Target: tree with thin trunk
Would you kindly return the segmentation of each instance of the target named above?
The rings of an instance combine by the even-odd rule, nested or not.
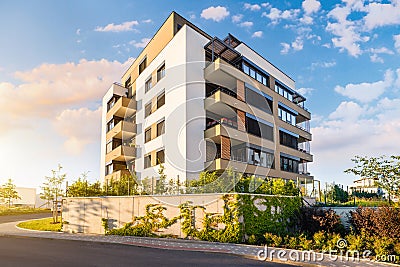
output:
[[[5,198],[9,208],[11,207],[11,200],[14,199],[21,199],[16,190],[15,191],[16,187],[13,183],[11,179],[8,179],[7,183],[3,184],[1,188],[0,189],[0,197]]]
[[[42,197],[48,200],[48,202],[53,201],[54,205],[53,206],[53,222],[56,223],[58,222],[58,206],[59,198],[63,197],[64,195],[64,191],[62,188],[62,186],[66,179],[66,175],[65,173],[61,173],[61,171],[63,167],[59,164],[57,170],[52,170],[52,176],[46,176],[45,179],[46,180],[43,184],[42,189],[43,190]]]
[[[385,156],[375,157],[368,157],[356,156],[352,160],[356,166],[352,168],[345,170],[345,173],[352,173],[363,178],[378,178],[376,185],[387,191],[389,195],[389,202],[390,200],[390,195],[400,196],[400,156],[395,156],[393,155],[389,157]]]

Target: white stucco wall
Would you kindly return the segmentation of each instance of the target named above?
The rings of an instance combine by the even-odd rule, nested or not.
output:
[[[136,94],[138,109],[136,117],[138,126],[138,133],[135,141],[138,146],[138,157],[135,163],[138,178],[143,179],[147,177],[158,177],[158,166],[144,169],[144,155],[152,151],[164,148],[166,161],[164,165],[167,177],[175,179],[179,175],[181,181],[192,176],[192,170],[196,171],[204,168],[205,152],[205,146],[203,140],[205,125],[203,100],[205,95],[203,68],[204,68],[204,45],[209,41],[205,37],[186,25],[185,24],[170,42],[148,66],[136,80],[137,89]],[[165,117],[165,134],[144,144],[144,129]],[[166,73],[165,77],[146,93],[144,89],[145,82],[150,75],[165,61]],[[154,97],[158,95],[165,90],[165,105],[149,116],[144,119],[144,107]]]

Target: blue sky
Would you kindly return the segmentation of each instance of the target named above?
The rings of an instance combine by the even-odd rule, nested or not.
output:
[[[350,184],[353,177],[342,172],[353,165],[350,160],[354,155],[400,154],[400,1],[328,1],[307,0],[297,1],[242,2],[238,1],[155,1],[150,5],[144,1],[40,1],[40,6],[34,1],[0,1],[0,35],[0,128],[0,183],[11,177],[18,186],[40,187],[44,177],[61,162],[71,182],[85,171],[89,171],[89,178],[93,181],[99,177],[100,145],[100,99],[113,81],[118,81],[125,70],[170,13],[175,10],[211,35],[223,38],[229,32],[253,48],[295,80],[297,89],[307,97],[306,107],[313,113],[312,127],[313,139],[311,147],[315,162],[309,166],[315,178],[323,181]]]

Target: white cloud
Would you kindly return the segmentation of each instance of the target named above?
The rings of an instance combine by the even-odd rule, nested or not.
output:
[[[293,9],[282,11],[277,8],[271,8],[269,12],[270,13],[264,12],[262,13],[262,17],[266,17],[270,19],[272,25],[279,23],[279,21],[283,19],[287,20],[291,20],[296,19],[300,11],[299,9]]]
[[[293,51],[299,51],[303,49],[304,45],[304,43],[302,37],[298,36],[291,44],[282,42],[281,44],[282,48],[280,52],[282,54],[288,54],[292,48]]]
[[[11,83],[0,83],[0,113],[2,124],[0,127],[0,133],[4,130],[8,130],[7,126],[13,121],[19,121],[27,126],[34,125],[34,118],[54,119],[56,114],[67,108],[73,108],[81,106],[95,105],[102,97],[105,92],[114,81],[118,81],[122,72],[127,69],[131,62],[131,60],[121,63],[117,61],[109,61],[104,59],[97,61],[90,61],[83,59],[77,63],[53,64],[43,64],[29,71],[19,72],[15,72],[15,78],[21,81],[17,86]]]
[[[298,36],[294,42],[293,41],[291,45],[293,49],[293,50],[298,51],[302,50],[303,48],[303,40],[299,37]]]
[[[271,6],[271,4],[269,3],[262,3],[261,6],[265,8],[270,8]]]
[[[368,12],[364,18],[365,26],[367,30],[371,30],[375,28],[384,26],[389,25],[400,25],[400,1],[394,0],[387,4],[372,2],[365,6],[365,12]]]
[[[400,34],[398,35],[393,35],[394,42],[394,46],[398,53],[400,53]]]
[[[369,49],[369,53],[370,51],[372,55],[370,55],[371,62],[378,63],[384,63],[384,59],[378,55],[381,54],[386,54],[393,55],[394,53],[393,51],[385,47],[380,47],[382,48],[373,48]]]
[[[394,53],[393,51],[385,47],[382,47],[378,48],[371,48],[370,51],[371,53],[380,54],[386,54],[393,55]]]
[[[303,17],[299,19],[300,22],[304,24],[309,25],[313,24],[313,18],[311,16],[305,15]]]
[[[217,22],[221,21],[226,18],[230,14],[226,7],[218,6],[214,7],[214,6],[209,7],[209,8],[202,10],[201,15],[201,17],[208,20],[210,19]]]
[[[344,169],[354,166],[350,159],[357,155],[365,155],[374,156],[396,154],[400,151],[400,143],[392,140],[400,140],[400,119],[398,115],[400,112],[400,99],[390,99],[384,98],[368,109],[353,102],[343,102],[327,117],[321,119],[317,125],[311,129],[313,135],[312,148],[312,152],[314,155],[314,162],[310,166],[311,173],[318,179],[335,179],[335,181],[350,185],[352,177],[343,173]]]
[[[139,25],[139,22],[135,20],[133,21],[129,21],[118,24],[111,23],[103,27],[98,26],[98,27],[95,28],[95,31],[102,32],[119,32],[130,31],[134,31],[133,26],[135,26]]]
[[[54,128],[60,135],[66,138],[64,145],[64,149],[69,153],[74,155],[78,155],[82,152],[86,145],[96,141],[100,139],[101,125],[101,107],[95,110],[91,110],[85,107],[84,108],[74,109],[67,109],[62,111],[56,118],[53,124]]]
[[[359,101],[365,103],[369,102],[376,99],[383,94],[386,89],[393,85],[394,81],[394,74],[392,70],[387,70],[384,75],[384,79],[380,81],[369,83],[365,82],[357,84],[351,84],[353,83],[348,84],[344,87],[340,86],[335,86],[335,91],[340,94]]]
[[[142,48],[146,47],[146,46],[149,42],[152,39],[148,38],[142,38],[140,42],[138,42],[134,40],[128,43],[136,47],[137,48]]]
[[[384,63],[384,62],[383,58],[379,57],[378,54],[372,54],[370,57],[371,62],[378,63]]]
[[[196,15],[195,14],[191,14],[190,13],[189,18],[192,20],[196,19]]]
[[[282,54],[287,54],[290,50],[290,44],[286,43],[281,43],[282,48],[280,52]]]
[[[370,1],[366,3],[360,0],[353,0],[349,1],[343,1],[343,3],[338,5],[328,13],[328,18],[335,21],[330,21],[329,20],[325,30],[336,36],[332,38],[333,45],[343,51],[347,51],[349,55],[357,57],[364,52],[360,44],[370,41],[371,37],[376,40],[377,35],[371,33],[373,29],[384,26],[391,25],[400,25],[400,1],[396,0],[392,0],[391,3],[384,3]],[[378,62],[383,62],[382,58],[378,56],[379,52],[371,55],[371,60]],[[358,19],[353,17],[349,19],[347,18],[355,13]]]
[[[232,21],[233,23],[237,23],[241,21],[243,17],[243,15],[241,14],[236,14],[238,15],[233,15],[232,17]]]
[[[253,26],[253,22],[249,21],[245,21],[239,24],[241,27],[252,27]]]
[[[76,32],[77,35],[80,35],[81,31],[81,29],[77,29]]]
[[[254,5],[247,3],[246,4],[245,2],[244,7],[245,10],[250,9],[252,11],[257,11],[261,9],[261,6],[257,4],[252,4]]]
[[[340,104],[336,110],[329,115],[329,119],[334,119],[332,120],[339,119],[355,121],[365,112],[365,109],[363,108],[358,104],[354,102],[350,101],[349,102],[345,101],[341,103]]]
[[[321,5],[319,1],[315,0],[304,0],[302,3],[302,7],[306,14],[308,15],[316,12],[320,9]]]
[[[300,94],[304,96],[310,96],[314,90],[313,88],[300,88],[295,90]]]
[[[152,23],[152,20],[150,19],[145,19],[147,20],[142,20],[143,23]]]
[[[328,61],[326,62],[315,62],[311,63],[311,70],[314,70],[318,68],[330,68],[336,66],[336,61]]]
[[[257,31],[253,33],[252,36],[254,38],[261,38],[263,36],[263,32],[261,31]]]

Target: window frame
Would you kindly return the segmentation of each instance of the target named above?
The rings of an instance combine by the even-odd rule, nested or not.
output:
[[[151,127],[150,127],[146,129],[145,128],[144,137],[144,143],[146,143],[152,140]],[[149,133],[149,136],[146,134]]]

